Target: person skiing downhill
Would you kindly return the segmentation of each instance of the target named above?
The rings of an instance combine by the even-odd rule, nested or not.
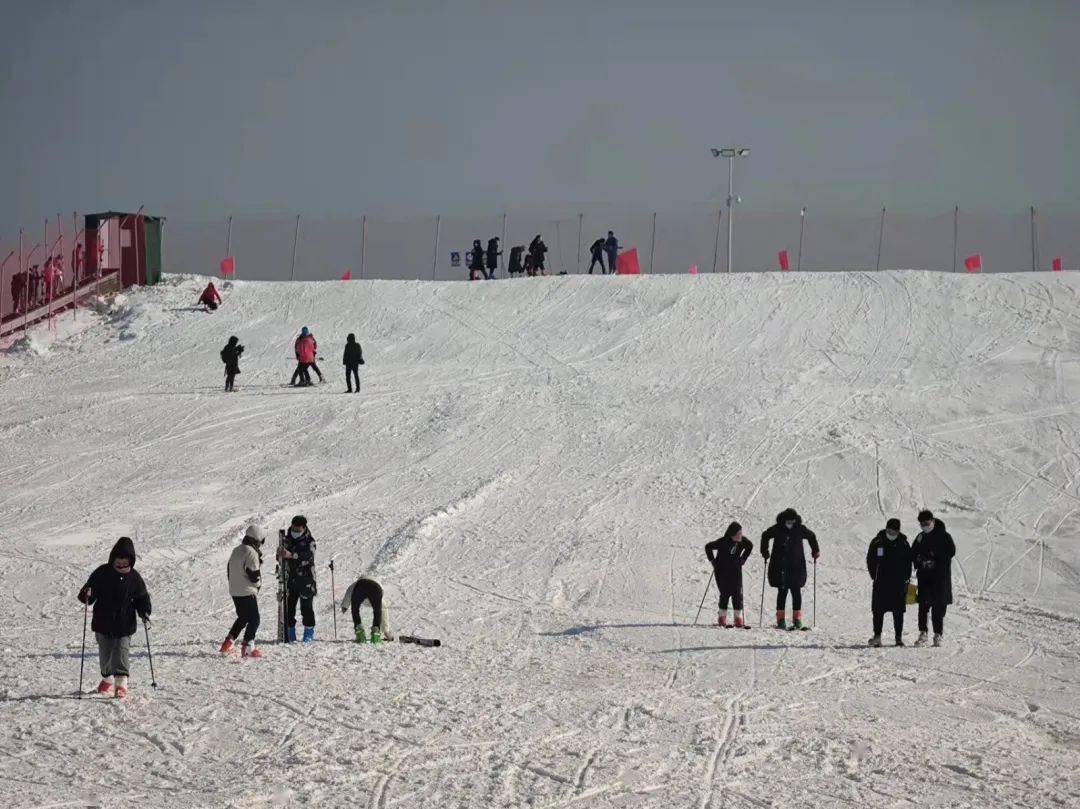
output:
[[[355,392],[359,394],[360,388],[358,370],[360,365],[364,364],[361,345],[356,340],[355,334],[350,333],[347,337],[347,341],[343,355],[343,364],[346,370],[347,392],[354,393],[352,385],[354,379],[355,381]]]
[[[604,238],[598,238],[590,247],[591,260],[588,271],[589,274],[593,274],[593,269],[598,263],[602,274],[607,274],[607,270],[604,263],[603,257],[605,250],[605,242]]]
[[[940,646],[943,638],[944,622],[947,606],[953,602],[951,571],[951,562],[956,552],[954,540],[947,531],[943,522],[935,518],[931,511],[924,510],[919,513],[918,518],[921,530],[913,542],[911,548],[912,558],[917,575],[918,587],[918,613],[919,635],[914,645],[921,646],[926,645],[928,629],[927,618],[931,614],[934,634],[932,646]]]
[[[213,282],[214,281],[210,281],[202,293],[199,299],[199,304],[209,311],[215,311],[223,301]]]
[[[303,642],[310,642],[314,640],[315,619],[313,601],[317,591],[314,569],[316,544],[308,528],[305,516],[297,515],[292,520],[289,529],[285,532],[280,554],[287,568],[288,591],[284,618],[287,642],[296,642],[296,608],[299,601],[304,626]]]
[[[129,537],[120,537],[110,552],[108,562],[95,569],[77,595],[79,602],[93,606],[92,628],[99,647],[99,660],[102,679],[97,688],[98,693],[107,694],[115,688],[115,697],[120,698],[127,697],[130,659],[130,641],[137,628],[136,615],[150,627],[151,600],[141,575],[134,569],[136,558],[134,544]]]
[[[731,522],[722,537],[705,545],[705,553],[713,567],[719,592],[718,613],[718,626],[726,628],[730,626],[727,621],[728,602],[731,601],[734,611],[734,627],[750,629],[744,620],[743,611],[744,605],[742,579],[742,568],[753,550],[752,542],[746,539],[739,522]]]
[[[776,611],[776,627],[786,629],[786,601],[789,590],[792,597],[793,620],[792,629],[804,629],[802,618],[801,589],[806,585],[807,573],[803,541],[810,543],[812,558],[816,561],[819,556],[819,547],[816,535],[802,524],[801,518],[794,509],[788,508],[777,515],[775,524],[761,534],[761,554],[768,562],[768,579],[770,586],[777,588]],[[770,540],[774,543],[770,554]]]
[[[263,653],[255,646],[255,638],[260,622],[257,597],[261,584],[262,546],[265,542],[266,532],[262,527],[250,524],[240,545],[233,549],[227,564],[227,576],[229,592],[234,604],[237,617],[219,650],[222,655],[230,653],[237,638],[244,632],[241,653],[242,658],[261,658]]]
[[[866,558],[867,570],[873,581],[871,606],[873,623],[873,634],[868,644],[875,647],[883,646],[881,638],[885,613],[892,613],[896,646],[904,646],[902,637],[906,603],[907,585],[911,577],[912,567],[911,549],[905,535],[900,532],[901,524],[899,519],[893,517],[887,521],[885,529],[879,532],[870,543]]]
[[[315,366],[317,347],[317,341],[305,325],[294,343],[294,352],[297,362],[297,366],[290,382],[290,386],[299,386],[304,387],[312,385],[309,370]]]
[[[245,348],[239,344],[237,336],[231,336],[227,344],[220,353],[220,357],[225,365],[225,392],[234,392],[234,382],[235,376],[241,373],[239,367],[239,360]]]
[[[364,643],[369,640],[365,634],[360,614],[360,606],[367,600],[372,610],[372,620],[370,638],[371,644],[379,644],[383,640],[394,640],[388,629],[388,616],[383,604],[383,589],[377,581],[369,577],[362,576],[346,589],[340,607],[342,613],[351,610],[355,639],[355,643]]]

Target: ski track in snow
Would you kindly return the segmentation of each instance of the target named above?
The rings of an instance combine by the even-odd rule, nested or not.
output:
[[[0,354],[0,438],[11,449],[0,466],[0,514],[10,529],[0,575],[8,606],[0,647],[6,678],[0,693],[0,795],[9,806],[624,807],[863,806],[1080,806],[1080,546],[1080,276],[1027,274],[967,277],[907,272],[628,278],[548,278],[488,283],[225,284],[226,305],[212,316],[189,310],[202,279],[177,277],[119,298],[106,316],[84,312],[48,342],[44,355]],[[284,647],[265,643],[263,661],[224,660],[215,652],[233,616],[224,581],[225,558],[252,519],[274,529],[304,512],[318,544],[317,643]],[[868,649],[870,583],[865,571],[865,547],[887,516],[900,516],[910,537],[924,505],[944,519],[959,546],[944,648]],[[709,570],[701,548],[737,518],[754,540],[784,506],[796,506],[823,543],[816,605],[809,583],[803,599],[816,631],[788,633],[758,625],[762,560],[755,552],[743,573],[749,632],[716,628],[714,585],[696,627],[692,623]],[[76,694],[82,612],[73,594],[121,534],[134,535],[154,602],[154,692],[142,633],[133,637],[133,694],[124,702]],[[327,563],[335,558],[337,598],[360,572],[381,578],[395,631],[442,637],[443,648],[355,646],[345,614],[334,642]],[[302,324],[319,336],[326,385],[289,390],[292,339]],[[348,331],[365,346],[361,394],[346,397],[337,360]],[[247,346],[237,394],[222,395],[219,349],[233,333]],[[273,584],[260,595],[263,639],[274,633]],[[90,639],[85,690],[97,685],[96,648]]]

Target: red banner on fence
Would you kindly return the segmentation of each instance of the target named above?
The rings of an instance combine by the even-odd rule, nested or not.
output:
[[[1052,268],[1054,272],[1062,272],[1062,258],[1058,257],[1053,259],[1052,264]]]
[[[225,277],[233,275],[235,271],[235,263],[234,258],[230,256],[221,260],[220,265],[220,273],[222,277]]]
[[[982,268],[981,254],[974,254],[964,259],[964,265],[967,272],[980,272]]]
[[[623,252],[618,255],[616,263],[617,273],[621,275],[635,275],[640,274],[640,267],[637,250],[638,249],[634,248]]]
[[[778,254],[779,264],[780,270],[784,272],[789,271],[789,259],[787,250],[781,250]]]

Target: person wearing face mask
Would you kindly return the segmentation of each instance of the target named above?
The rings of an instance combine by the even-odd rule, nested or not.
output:
[[[923,510],[917,515],[921,531],[912,544],[912,556],[918,579],[918,610],[919,634],[915,646],[926,645],[928,631],[927,616],[931,615],[933,628],[933,646],[940,646],[943,638],[944,619],[947,607],[952,601],[951,561],[956,552],[954,540],[947,531],[943,522],[935,518],[931,511]]]
[[[285,609],[285,622],[287,642],[296,642],[296,607],[299,602],[303,621],[303,643],[314,641],[315,618],[313,600],[317,592],[315,578],[314,565],[316,544],[308,529],[305,517],[298,515],[292,519],[290,527],[284,534],[280,555],[287,568],[288,591]]]
[[[882,647],[881,637],[885,613],[892,612],[896,646],[904,646],[902,639],[907,587],[912,572],[911,549],[905,535],[900,533],[900,519],[892,518],[887,521],[886,526],[870,543],[866,558],[868,572],[873,581],[872,596],[873,635],[869,642],[869,646]]]
[[[127,697],[131,635],[135,634],[137,614],[148,626],[152,606],[144,580],[134,568],[136,557],[133,541],[127,537],[120,537],[110,553],[108,562],[95,569],[77,595],[79,602],[93,606],[92,628],[99,648],[99,660],[102,679],[97,688],[98,693],[107,694],[115,688],[115,697],[120,698]]]
[[[808,542],[815,562],[819,557],[819,547],[816,535],[802,524],[801,518],[794,509],[788,508],[777,515],[776,523],[761,534],[761,552],[768,565],[768,579],[770,586],[777,588],[776,615],[777,628],[786,630],[786,607],[787,593],[791,592],[793,617],[792,629],[805,629],[802,619],[801,589],[807,582],[807,572],[803,542]],[[770,542],[774,543],[770,553]]]
[[[752,542],[746,539],[739,522],[731,522],[722,537],[705,545],[705,553],[713,567],[719,592],[718,615],[718,626],[726,628],[730,626],[727,620],[728,601],[731,600],[734,611],[734,627],[750,629],[744,622],[743,611],[744,606],[742,579],[742,568],[753,549]]]

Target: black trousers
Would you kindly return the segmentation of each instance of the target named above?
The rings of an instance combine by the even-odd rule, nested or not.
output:
[[[244,632],[243,643],[249,643],[254,640],[260,621],[257,599],[255,595],[233,597],[237,618],[229,632],[229,637],[235,639],[239,637],[240,633]]]
[[[346,366],[346,379],[348,392],[353,392],[353,387],[352,385],[354,379],[355,381],[355,391],[359,393],[359,386],[358,366]]]
[[[903,633],[904,619],[905,611],[901,609],[891,610],[893,618],[894,633],[897,640],[901,639]],[[873,610],[873,632],[875,636],[881,635],[883,627],[885,611]]]
[[[225,377],[225,390],[229,391],[233,390],[234,386],[234,380],[237,372],[231,372],[227,371]]]
[[[927,619],[929,613],[932,621],[933,630],[935,634],[943,634],[943,625],[947,607],[944,605],[933,605],[920,603],[918,610],[918,626],[920,632],[927,632]]]
[[[320,370],[315,362],[311,362],[309,366],[311,370],[315,370],[314,371],[321,381],[323,381],[323,376]],[[310,376],[309,379],[310,382]]]
[[[743,594],[741,590],[730,592],[720,591],[719,600],[719,609],[722,611],[727,611],[729,599],[731,602],[734,610],[739,611],[743,610],[744,606]]]
[[[612,273],[615,273],[617,265],[617,252],[608,250],[610,251],[607,251],[609,271]]]
[[[787,595],[790,589],[781,587],[777,589],[776,611],[785,611]],[[801,588],[794,588],[790,588],[792,600],[792,607],[793,611],[800,611],[802,607],[801,592]]]
[[[214,311],[218,308],[218,304],[214,301],[202,301],[203,305],[210,311]]]
[[[372,627],[379,627],[382,623],[382,606],[383,590],[377,582],[367,579],[359,579],[353,588],[351,600],[351,611],[354,627],[363,626],[360,617],[360,607],[364,601],[368,601],[372,609]]]
[[[592,257],[588,272],[593,275],[593,269],[595,265],[599,264],[602,274],[606,274],[606,270],[602,256],[595,254]]]
[[[311,384],[311,381],[309,371],[310,364],[302,363],[298,362],[291,379],[290,384],[294,386],[298,384]]]
[[[290,590],[287,596],[285,615],[285,623],[286,627],[294,627],[296,622],[296,611],[297,603],[299,602],[304,627],[316,627],[313,603],[313,597],[303,597],[297,592]]]

